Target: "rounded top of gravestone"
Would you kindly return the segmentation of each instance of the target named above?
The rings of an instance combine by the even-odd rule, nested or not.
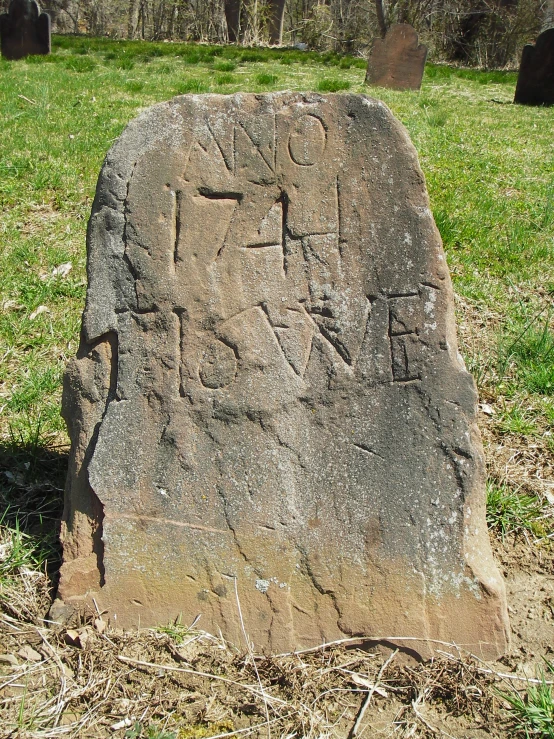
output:
[[[398,23],[391,26],[387,32],[387,36],[394,37],[410,38],[414,38],[417,44],[418,35],[414,27],[409,24],[405,23]]]
[[[28,20],[37,19],[40,13],[40,8],[36,0],[11,0],[8,11],[14,20]]]
[[[537,38],[535,46],[536,48],[541,47],[545,47],[549,45],[554,45],[554,27],[549,27],[551,28],[544,29]]]

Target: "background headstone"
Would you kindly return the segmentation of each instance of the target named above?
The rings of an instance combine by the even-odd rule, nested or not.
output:
[[[418,90],[421,85],[427,53],[427,47],[418,43],[418,34],[412,26],[402,23],[391,26],[384,39],[375,39],[369,57],[365,82],[368,84],[402,90]]]
[[[503,582],[492,559],[484,515],[484,462],[475,420],[477,393],[457,351],[451,283],[416,155],[406,133],[383,104],[363,96],[278,93],[273,95],[184,96],[151,108],[130,124],[109,152],[100,175],[88,233],[88,287],[81,346],[66,372],[63,406],[72,441],[63,529],[64,558],[56,614],[91,597],[122,625],[165,623],[181,614],[184,624],[202,614],[200,626],[240,644],[242,637],[235,586],[247,630],[257,649],[281,651],[353,635],[418,637],[407,646],[427,656],[433,651],[426,638],[454,641],[486,657],[497,657],[506,647],[507,621]]]
[[[15,61],[28,55],[50,54],[51,40],[50,18],[47,13],[41,13],[36,0],[11,0],[7,13],[0,15],[0,39],[1,53],[3,57]]]
[[[514,101],[515,103],[531,105],[554,105],[554,28],[549,28],[541,33],[537,39],[535,45],[525,45],[523,48]]]

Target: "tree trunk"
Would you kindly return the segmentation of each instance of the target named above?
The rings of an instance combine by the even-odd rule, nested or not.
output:
[[[135,37],[138,24],[138,0],[129,0],[128,20],[127,37],[130,39],[134,39]]]
[[[398,5],[398,9],[397,13],[398,23],[408,23],[408,8],[409,4],[408,0],[402,0]]]
[[[61,6],[61,10],[67,14],[71,21],[73,25],[73,33],[77,35],[79,32],[79,5],[77,4],[74,9],[73,4],[65,3]]]
[[[141,0],[140,7],[140,14],[141,34],[141,38],[144,39],[146,38],[146,17],[148,8],[147,7],[147,0]]]
[[[169,15],[167,27],[167,35],[170,39],[174,37],[176,23],[178,20],[179,13],[178,0],[172,0]]]
[[[240,32],[241,0],[224,0],[224,9],[228,33],[229,42],[234,43],[238,41],[240,37]]]
[[[384,0],[375,0],[375,6],[378,24],[380,33],[382,38],[386,37],[387,27],[385,13]]]
[[[271,44],[276,44],[280,45],[282,42],[282,37],[284,16],[285,4],[285,0],[270,0],[269,5],[269,39]]]

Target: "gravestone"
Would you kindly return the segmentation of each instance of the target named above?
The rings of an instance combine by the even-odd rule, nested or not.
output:
[[[405,131],[384,105],[365,96],[280,93],[184,96],[149,109],[129,125],[108,154],[101,171],[88,232],[88,291],[79,352],[66,371],[63,407],[72,442],[63,527],[64,560],[55,615],[93,599],[120,625],[152,625],[181,617],[186,624],[202,613],[200,627],[241,643],[240,603],[246,629],[256,648],[279,652],[348,636],[415,637],[407,646],[425,656],[433,652],[426,639],[453,640],[485,657],[498,657],[506,647],[507,623],[503,583],[491,556],[484,514],[484,462],[477,426],[475,386],[457,351],[451,282],[414,148]]]
[[[11,0],[7,13],[0,15],[0,43],[2,56],[11,60],[16,60],[29,55],[45,55],[50,53],[51,43],[50,18],[47,13],[41,13],[36,0]]]
[[[535,45],[525,45],[523,48],[514,101],[516,103],[530,105],[554,105],[554,28],[549,28],[541,33],[537,39]]]
[[[401,90],[419,90],[421,85],[427,53],[427,47],[418,43],[418,35],[414,28],[406,23],[391,25],[384,39],[375,39],[369,56],[365,82],[368,84]]]

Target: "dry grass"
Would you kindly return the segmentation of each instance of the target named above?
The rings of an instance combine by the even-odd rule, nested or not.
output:
[[[2,646],[0,721],[11,737],[37,737],[172,736],[176,737],[263,736],[286,737],[334,737],[383,735],[404,737],[440,735],[446,714],[453,720],[462,717],[467,726],[497,725],[499,737],[505,718],[490,686],[502,683],[500,675],[470,658],[445,656],[425,665],[401,664],[394,651],[387,661],[357,644],[344,644],[276,657],[257,657],[241,654],[226,642],[200,631],[180,629],[173,634],[150,630],[125,633],[111,629],[94,613],[85,624],[71,629],[22,622],[5,614],[0,619],[0,642]],[[356,720],[365,706],[362,722]]]
[[[242,653],[221,638],[175,623],[158,629],[124,632],[110,627],[99,612],[82,614],[73,624],[56,624],[42,619],[50,601],[48,575],[23,564],[12,568],[12,576],[1,592],[0,635],[0,723],[7,737],[41,739],[49,737],[116,737],[162,739],[233,736],[306,738],[380,736],[387,737],[480,736],[481,727],[487,727],[487,737],[508,737],[512,723],[498,689],[506,691],[513,683],[538,682],[498,670],[451,645],[437,643],[440,656],[427,664],[414,664],[396,650],[386,658],[371,643],[353,639],[273,657]],[[20,545],[3,526],[0,558],[6,563]]]

